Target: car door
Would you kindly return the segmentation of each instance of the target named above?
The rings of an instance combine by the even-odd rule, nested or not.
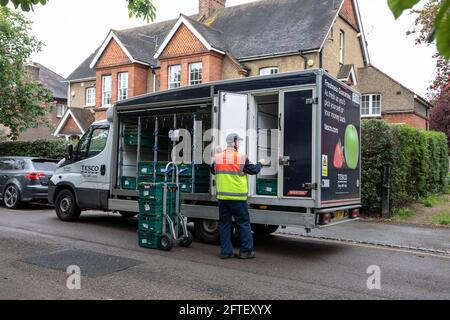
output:
[[[9,178],[9,174],[10,170],[8,170],[8,159],[4,158],[3,158],[1,159],[0,160],[0,194],[2,198],[3,194],[3,193],[5,185]]]

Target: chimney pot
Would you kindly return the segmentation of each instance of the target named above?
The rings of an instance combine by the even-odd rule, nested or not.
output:
[[[226,6],[226,0],[199,0],[199,11],[200,19],[207,19],[218,9],[225,8]]]

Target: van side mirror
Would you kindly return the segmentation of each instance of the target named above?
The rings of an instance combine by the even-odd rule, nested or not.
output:
[[[74,154],[73,154],[74,149],[72,144],[69,144],[67,147],[67,152],[68,160],[73,160],[73,158]]]

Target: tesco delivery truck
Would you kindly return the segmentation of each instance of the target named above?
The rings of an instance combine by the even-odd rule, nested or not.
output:
[[[216,242],[218,235],[218,212],[214,176],[209,173],[208,166],[217,150],[226,146],[225,138],[231,131],[245,138],[239,149],[253,162],[266,157],[271,160],[270,167],[264,167],[259,175],[249,177],[249,209],[255,234],[271,234],[280,226],[300,226],[309,231],[358,219],[361,200],[360,94],[320,69],[297,72],[229,80],[173,89],[131,98],[117,103],[108,110],[107,120],[94,123],[81,139],[76,147],[69,146],[67,158],[61,162],[49,184],[49,201],[55,204],[57,216],[64,221],[76,221],[84,210],[116,211],[126,217],[135,216],[139,211],[137,190],[141,182],[157,182],[163,179],[165,165],[172,160],[178,163],[181,170],[180,187],[182,194],[182,212],[194,225],[195,236],[206,242]]]

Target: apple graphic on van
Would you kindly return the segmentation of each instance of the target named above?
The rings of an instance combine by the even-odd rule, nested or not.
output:
[[[353,124],[347,126],[345,133],[345,138],[344,151],[346,163],[349,169],[355,170],[358,166],[359,158],[359,139],[358,132],[356,128]]]

